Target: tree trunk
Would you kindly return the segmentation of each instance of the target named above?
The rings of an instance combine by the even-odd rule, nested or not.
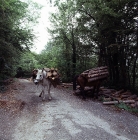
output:
[[[138,56],[138,51],[136,54],[136,57],[134,61],[133,70],[133,78],[132,87],[134,92],[135,92],[135,88],[136,76],[136,63]]]
[[[73,89],[77,88],[76,87],[76,81],[74,81],[74,77],[76,76],[76,47],[75,42],[74,38],[75,40],[74,36],[73,27],[72,28],[72,48],[73,52],[72,57],[72,64],[73,62],[72,67],[72,73],[73,71],[72,77],[74,84],[73,85]]]

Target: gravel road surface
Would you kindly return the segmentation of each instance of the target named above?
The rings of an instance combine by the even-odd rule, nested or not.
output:
[[[138,140],[138,117],[135,116],[125,111],[118,111],[117,109],[106,106],[101,103],[90,98],[87,98],[85,102],[80,98],[78,96],[74,96],[71,89],[57,88],[52,87],[51,92],[52,100],[50,101],[46,97],[46,101],[42,101],[42,99],[38,96],[41,90],[39,89],[37,90],[35,85],[31,82],[25,79],[18,79],[20,84],[17,89],[17,93],[18,92],[15,96],[17,99],[23,102],[23,108],[16,113],[11,113],[3,109],[0,109],[0,140]]]

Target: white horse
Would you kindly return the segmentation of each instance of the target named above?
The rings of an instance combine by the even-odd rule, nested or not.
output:
[[[51,83],[47,76],[47,72],[43,69],[41,70],[37,69],[39,70],[36,70],[36,79],[35,77],[34,82],[37,86],[38,84],[42,86],[42,91],[39,96],[40,98],[42,95],[42,100],[45,100],[45,89],[47,86],[48,94],[48,99],[51,100],[52,99],[50,93],[50,89],[52,84]]]

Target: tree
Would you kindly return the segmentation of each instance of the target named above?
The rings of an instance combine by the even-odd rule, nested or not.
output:
[[[0,1],[0,33],[1,31],[0,38],[0,56],[5,59],[5,63],[14,71],[14,68],[18,59],[19,58],[21,53],[25,51],[30,49],[33,43],[32,42],[35,37],[35,36],[33,33],[33,28],[32,28],[36,22],[38,17],[38,13],[36,10],[40,9],[40,5],[39,7],[36,3],[31,3],[31,5],[28,4],[19,0],[4,0]],[[32,5],[31,11],[29,11],[29,10]]]
[[[89,63],[93,66],[98,66],[107,65],[109,69],[110,75],[110,85],[118,87],[128,88],[129,87],[135,89],[136,85],[137,79],[137,51],[137,27],[134,19],[137,17],[137,10],[138,4],[136,0],[121,0],[123,1],[115,0],[86,0],[88,1],[82,0],[69,0],[65,1],[55,1],[55,5],[58,7],[58,11],[54,14],[52,14],[51,19],[51,23],[55,26],[49,31],[53,38],[53,43],[62,49],[61,53],[65,52],[69,52],[69,56],[72,55],[74,59],[69,63],[74,65],[76,68],[76,72],[80,70],[79,65],[86,69],[90,67]],[[70,72],[75,73],[73,70],[73,66]],[[90,62],[95,60],[94,65]],[[64,61],[68,59],[65,57]]]
[[[78,16],[79,16],[77,12],[76,11],[76,5],[74,1],[66,1],[63,3],[59,1],[56,1],[56,5],[58,6],[58,12],[55,13],[51,15],[51,22],[53,25],[52,29],[49,29],[49,33],[50,33],[53,39],[55,46],[59,47],[63,50],[61,51],[63,59],[65,63],[62,62],[64,65],[66,73],[66,76],[72,80],[72,76],[73,77],[78,73],[82,72],[86,67],[87,64],[89,68],[90,67],[92,63],[89,63],[92,57],[89,55],[92,54],[91,45],[87,44],[89,43],[80,42],[80,39],[82,36],[79,31],[80,27],[77,20]],[[81,60],[76,62],[76,59],[79,60],[79,59]],[[82,63],[83,61],[83,65]]]
[[[90,0],[86,1],[82,0],[77,0],[77,8],[81,15],[79,21],[83,21],[82,27],[86,23],[89,30],[91,36],[87,37],[95,44],[95,48],[97,46],[99,47],[94,49],[98,52],[98,58],[99,56],[98,62],[99,66],[102,65],[108,65],[109,67],[110,74],[110,78],[113,83],[113,85],[117,84],[117,86],[120,85],[124,87],[128,87],[128,84],[130,87],[130,74],[126,71],[130,72],[130,68],[133,68],[133,83],[135,83],[134,80],[136,76],[135,75],[136,64],[137,56],[134,52],[138,52],[137,51],[133,49],[136,48],[135,43],[132,44],[131,42],[136,42],[135,38],[134,27],[135,29],[134,22],[134,18],[136,17],[138,4],[136,1],[128,0],[118,1],[110,0],[112,1],[106,0],[103,1],[99,0]],[[129,62],[129,58],[136,58],[132,60],[134,63],[134,67],[126,62]]]

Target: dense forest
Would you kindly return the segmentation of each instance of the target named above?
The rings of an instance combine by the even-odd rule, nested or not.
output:
[[[79,74],[85,70],[96,67],[103,66],[108,66],[109,73],[109,78],[106,86],[111,87],[129,89],[134,92],[138,92],[138,4],[137,0],[55,0],[50,2],[57,8],[57,12],[51,13],[50,18],[51,26],[48,30],[51,39],[45,46],[44,50],[39,54],[29,51],[32,45],[35,38],[36,38],[33,29],[39,17],[39,11],[42,7],[32,2],[28,4],[19,0],[2,0],[0,3],[0,64],[0,79],[4,79],[11,76],[14,77],[18,68],[21,67],[24,72],[31,72],[34,68],[55,67],[59,70],[62,76],[62,81],[67,82],[71,82],[73,77],[77,74]]]
[[[0,79],[5,79],[10,76],[14,76],[18,67],[23,64],[24,60],[23,61],[23,56],[27,51],[28,53],[33,44],[33,39],[34,41],[35,37],[33,30],[33,27],[37,24],[37,20],[39,17],[39,13],[38,11],[41,7],[35,3],[31,2],[26,3],[19,0],[1,0],[0,3]]]

